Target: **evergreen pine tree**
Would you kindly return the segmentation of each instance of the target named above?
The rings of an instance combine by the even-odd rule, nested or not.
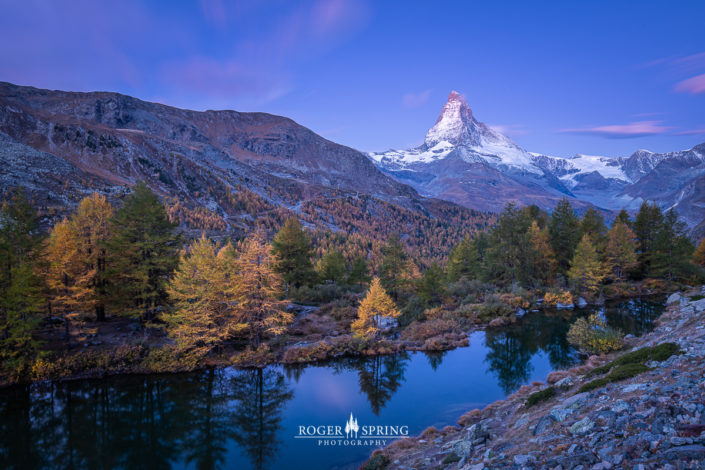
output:
[[[627,273],[638,265],[635,242],[636,236],[632,230],[624,223],[620,220],[616,220],[608,234],[608,241],[605,256],[605,260],[613,279],[620,281],[625,280]]]
[[[272,251],[276,258],[275,270],[283,277],[286,284],[286,295],[288,298],[290,287],[299,287],[312,284],[316,277],[311,260],[312,254],[312,246],[310,238],[297,218],[290,218],[284,224],[272,241]]]
[[[497,224],[489,235],[489,245],[487,249],[486,260],[487,275],[490,281],[506,286],[516,283],[524,284],[528,283],[530,273],[531,245],[528,232],[531,222],[527,213],[517,208],[516,204],[508,203],[499,217]]]
[[[26,374],[42,344],[33,335],[39,323],[42,306],[42,291],[44,287],[42,280],[38,274],[41,269],[41,247],[43,240],[39,227],[37,215],[23,191],[16,190],[0,209],[0,360],[5,368],[12,371],[18,377]]]
[[[367,262],[365,258],[360,256],[360,257],[355,258],[351,269],[348,278],[348,284],[353,285],[361,285],[370,282],[371,278],[368,267]]]
[[[166,285],[168,277],[177,266],[181,237],[175,230],[175,225],[169,219],[164,207],[157,196],[141,181],[135,187],[133,192],[126,197],[121,208],[116,211],[111,223],[111,236],[106,245],[108,256],[108,268],[107,273],[110,280],[108,291],[110,301],[122,314],[138,316],[147,322],[154,319],[158,310],[167,302]]]
[[[578,291],[592,293],[596,292],[605,276],[604,268],[600,260],[597,252],[589,236],[585,234],[576,248],[568,273],[568,277],[575,283]]]
[[[417,282],[418,285],[417,290],[418,295],[424,302],[428,306],[438,305],[441,301],[443,296],[445,275],[442,268],[437,262],[433,262],[424,272],[422,276]]]
[[[346,269],[346,263],[345,259],[340,251],[333,249],[329,249],[323,256],[316,265],[316,269],[319,279],[325,282],[330,282],[340,284],[345,281]]]
[[[593,244],[599,253],[603,253],[607,242],[607,230],[603,216],[591,205],[583,215],[580,221],[580,234],[581,238],[585,234],[589,235]]]
[[[366,295],[358,308],[358,318],[351,325],[352,330],[357,336],[369,339],[377,337],[379,333],[381,322],[383,318],[398,318],[401,314],[394,302],[384,289],[379,278],[374,278]]]
[[[650,267],[648,272],[650,276],[661,277],[671,281],[685,278],[692,274],[694,270],[690,261],[695,247],[687,236],[685,223],[681,221],[675,210],[671,209],[664,216],[659,230],[655,235],[651,246]]]
[[[480,262],[479,255],[474,243],[467,234],[459,243],[454,246],[449,255],[447,266],[447,276],[449,282],[455,282],[464,277],[468,279],[476,278],[479,274]]]
[[[631,229],[632,227],[632,223],[633,223],[629,214],[625,209],[621,209],[616,218],[614,223],[620,222],[627,226],[627,227]]]
[[[637,237],[638,253],[642,273],[647,273],[650,269],[651,259],[653,256],[654,245],[657,234],[661,231],[664,220],[663,214],[661,210],[655,203],[651,204],[644,200],[634,220],[632,228]]]
[[[532,273],[531,278],[539,282],[540,285],[545,286],[550,285],[553,281],[557,266],[557,262],[552,248],[550,242],[550,237],[548,232],[548,228],[541,229],[535,219],[529,229],[529,238],[533,250],[532,257]]]
[[[379,278],[382,286],[394,299],[398,299],[403,291],[407,286],[410,275],[410,265],[408,256],[398,235],[393,234],[388,240],[386,245],[382,249],[383,258],[379,270]]]
[[[576,247],[581,237],[580,232],[580,220],[576,215],[570,202],[564,197],[552,212],[549,224],[549,232],[551,240],[551,244],[557,260],[559,272],[564,273],[568,270]]]

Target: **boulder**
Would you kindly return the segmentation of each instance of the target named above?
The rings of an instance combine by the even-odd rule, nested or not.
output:
[[[579,297],[576,303],[576,306],[579,308],[585,308],[588,304],[588,303],[583,297]]]
[[[560,309],[558,310],[565,309],[572,309],[576,306],[572,303],[568,304],[566,302],[566,304],[559,302],[556,305],[556,309]]]
[[[669,305],[680,302],[681,301],[681,297],[679,293],[677,292],[670,295],[667,300],[667,305]]]

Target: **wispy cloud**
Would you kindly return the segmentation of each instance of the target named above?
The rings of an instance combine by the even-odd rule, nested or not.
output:
[[[698,135],[705,134],[705,127],[702,128],[687,130],[676,133],[676,135]]]
[[[662,121],[638,121],[626,124],[601,126],[580,128],[571,128],[560,130],[559,133],[586,134],[615,139],[634,138],[663,134],[668,132],[673,128],[668,126],[664,126]]]
[[[431,89],[429,89],[416,93],[407,93],[403,95],[402,100],[402,104],[407,108],[415,108],[421,106],[427,102],[431,95],[432,91]]]
[[[488,126],[500,134],[508,136],[521,136],[526,135],[530,132],[522,125],[507,125],[493,124]]]
[[[684,80],[680,82],[675,85],[675,90],[681,92],[696,94],[705,93],[705,73],[697,76]]]

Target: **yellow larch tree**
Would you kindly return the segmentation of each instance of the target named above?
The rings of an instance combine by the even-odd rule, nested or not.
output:
[[[218,350],[224,341],[228,340],[244,328],[241,311],[237,306],[238,279],[235,249],[229,244],[220,249],[203,234],[199,239],[193,241],[187,249],[182,252],[177,270],[167,287],[167,292],[174,303],[173,310],[165,316],[170,333],[181,349],[201,355],[207,354],[213,350]]]
[[[275,271],[276,261],[271,252],[271,246],[267,244],[259,233],[253,233],[243,242],[238,259],[239,275],[237,293],[237,307],[249,332],[250,344],[251,348],[258,348],[265,336],[281,334],[285,332],[288,325],[293,322],[293,315],[283,309],[285,302],[280,299],[283,289],[283,277]]]
[[[48,264],[47,281],[54,294],[54,303],[62,309],[83,312],[95,312],[96,320],[101,321],[105,320],[106,254],[105,242],[110,235],[110,221],[113,211],[112,206],[102,194],[94,193],[81,201],[76,211],[70,218],[59,223],[53,229],[47,242],[46,257]]]
[[[358,317],[351,325],[352,330],[356,336],[368,339],[378,337],[381,322],[383,318],[398,318],[401,314],[395,303],[386,292],[382,286],[379,278],[375,277],[372,282],[368,291],[365,297],[360,304],[357,311]]]

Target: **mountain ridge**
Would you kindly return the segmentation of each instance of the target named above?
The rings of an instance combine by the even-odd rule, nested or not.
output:
[[[589,204],[610,212],[625,208],[633,212],[645,199],[655,201],[664,209],[675,207],[681,211],[690,227],[697,225],[705,218],[705,208],[699,209],[701,199],[705,201],[705,191],[701,197],[700,187],[705,185],[696,180],[705,170],[705,151],[699,151],[700,146],[676,152],[658,153],[640,149],[625,157],[610,157],[580,154],[569,157],[559,157],[526,151],[507,137],[477,120],[464,97],[453,90],[422,145],[411,149],[368,153],[369,157],[381,170],[416,189],[422,195],[444,198],[469,207],[498,211],[507,203],[536,204],[549,211],[561,198],[567,197],[579,210]],[[650,190],[654,184],[638,183],[651,174],[661,191]],[[502,185],[494,183],[502,179]]]

